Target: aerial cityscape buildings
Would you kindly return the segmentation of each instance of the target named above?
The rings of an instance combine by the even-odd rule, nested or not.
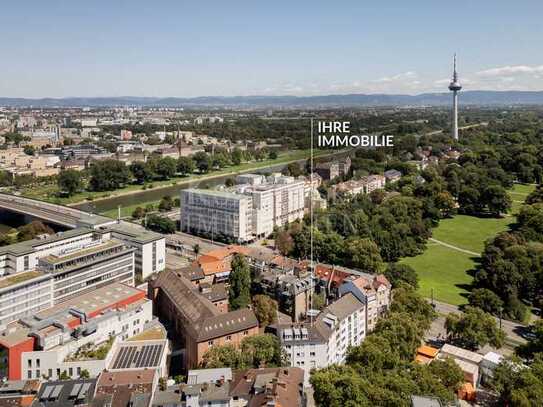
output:
[[[543,407],[543,83],[541,1],[448,3],[436,2],[313,2],[310,7],[299,3],[171,2],[165,5],[135,0],[128,5],[120,2],[3,2],[0,14],[0,309],[0,407]],[[455,54],[450,68],[450,44],[462,44],[462,82]]]

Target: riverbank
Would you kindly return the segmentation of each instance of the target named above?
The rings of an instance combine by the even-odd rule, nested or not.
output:
[[[101,192],[83,192],[70,197],[57,197],[58,189],[55,185],[37,185],[22,191],[22,195],[31,198],[74,207],[86,211],[117,218],[117,208],[121,206],[121,217],[130,216],[133,210],[138,206],[144,207],[150,204],[156,205],[162,197],[168,195],[174,197],[178,196],[180,190],[187,188],[202,188],[213,187],[223,184],[227,178],[236,176],[241,173],[254,172],[280,171],[287,165],[293,162],[303,162],[310,157],[310,150],[297,150],[280,154],[278,158],[274,160],[268,159],[263,161],[244,163],[237,166],[230,166],[221,170],[205,174],[193,174],[189,176],[178,177],[165,181],[152,182],[145,185],[129,185],[124,188],[115,191]],[[347,150],[319,150],[315,152],[315,157],[323,158],[346,154]]]
[[[309,158],[310,150],[297,150],[280,154],[277,159],[268,159],[261,161],[255,161],[225,168],[220,170],[205,174],[193,174],[189,176],[180,176],[164,181],[156,181],[141,185],[128,185],[125,187],[114,191],[100,192],[87,191],[75,194],[70,197],[57,197],[58,189],[56,185],[39,185],[26,188],[21,191],[21,195],[31,198],[68,206],[80,206],[87,203],[99,202],[105,200],[113,198],[130,196],[152,191],[157,193],[158,199],[162,198],[161,191],[172,187],[185,185],[194,182],[212,181],[217,178],[228,176],[233,176],[243,172],[254,170],[259,170],[280,165],[288,165],[289,163],[301,161]],[[324,151],[320,150],[315,152],[314,156],[319,157],[332,156],[336,154],[341,154],[342,152],[326,150]]]

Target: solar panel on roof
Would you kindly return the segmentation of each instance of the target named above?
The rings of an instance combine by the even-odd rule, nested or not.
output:
[[[91,383],[84,383],[79,393],[77,398],[79,399],[83,399],[86,397],[87,393],[91,386]]]
[[[76,383],[73,387],[70,393],[70,396],[68,397],[72,398],[77,396],[83,384],[81,383]]]
[[[46,386],[43,393],[42,394],[41,399],[44,400],[48,399],[55,386]]]
[[[63,385],[56,385],[49,398],[55,400],[53,399],[57,399],[59,396],[63,387]]]

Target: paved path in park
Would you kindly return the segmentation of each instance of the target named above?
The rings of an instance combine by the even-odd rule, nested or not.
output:
[[[452,249],[461,252],[474,256],[479,257],[481,253],[478,253],[464,249],[458,247],[447,243],[436,239],[434,238],[429,238],[429,240],[433,242]]]

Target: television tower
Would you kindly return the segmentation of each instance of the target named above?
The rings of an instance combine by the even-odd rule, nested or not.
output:
[[[458,81],[458,76],[456,68],[456,54],[454,54],[453,71],[453,75],[452,80],[449,85],[448,89],[453,92],[453,99],[452,122],[452,137],[456,140],[458,140],[458,92],[463,88]]]

